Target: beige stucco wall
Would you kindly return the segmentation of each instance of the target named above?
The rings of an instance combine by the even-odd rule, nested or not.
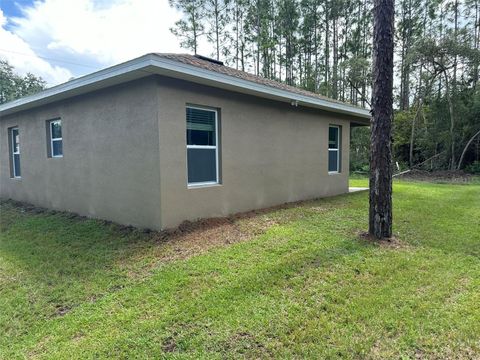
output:
[[[164,77],[150,77],[39,108],[0,118],[0,196],[54,209],[64,210],[126,224],[157,229],[175,227],[184,220],[221,216],[298,200],[335,195],[348,191],[349,146],[350,118],[336,114],[303,108]],[[185,108],[187,104],[218,108],[220,116],[220,158],[221,184],[202,188],[187,188]],[[327,167],[329,124],[342,125],[342,170],[340,174],[329,175]],[[10,179],[7,129],[16,125],[20,128],[22,180]],[[58,117],[62,118],[64,158],[47,158],[46,121]]]
[[[158,98],[155,78],[148,78],[13,115],[0,119],[0,196],[54,209],[65,210],[89,216],[142,227],[160,228],[160,174],[158,158]],[[47,158],[46,120],[58,117],[62,118],[64,158]],[[7,129],[18,125],[20,132],[22,179],[10,179]]]
[[[312,110],[257,98],[167,78],[158,78],[159,99],[161,190],[162,227],[174,227],[184,220],[220,216],[299,200],[340,194],[348,191],[349,149],[350,119],[341,115]],[[185,108],[187,104],[218,108],[220,112],[221,144],[221,185],[198,188],[187,188],[186,139],[186,129]],[[328,146],[328,124],[342,125],[342,170],[340,174],[329,175],[327,166]]]

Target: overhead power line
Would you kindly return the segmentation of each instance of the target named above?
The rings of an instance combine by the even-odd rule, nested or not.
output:
[[[0,49],[0,52],[3,52],[10,53],[22,56],[32,57],[34,58],[35,57],[40,58],[44,60],[51,61],[68,64],[73,65],[99,70],[100,68],[97,66],[90,65],[73,62],[68,60],[60,59],[53,58],[36,55],[28,54],[20,52],[4,49]]]

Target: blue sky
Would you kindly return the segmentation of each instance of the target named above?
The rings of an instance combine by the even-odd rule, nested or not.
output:
[[[3,11],[4,15],[8,18],[9,17],[18,17],[22,16],[21,8],[23,7],[32,6],[34,2],[33,0],[0,0],[0,7]]]
[[[49,85],[55,85],[68,80],[150,52],[187,52],[179,47],[178,41],[169,30],[182,15],[168,5],[168,0],[0,0],[0,58],[5,59],[14,66],[18,73],[23,74],[30,72],[43,77]]]

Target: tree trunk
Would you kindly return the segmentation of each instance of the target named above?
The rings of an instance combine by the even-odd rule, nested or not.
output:
[[[400,66],[400,78],[399,105],[401,112],[407,109],[405,102],[405,85],[406,87],[405,80],[406,46],[406,32],[407,34],[406,27],[406,9],[405,0],[401,3],[402,13],[402,17],[401,24],[402,22],[401,41]]]
[[[409,154],[409,167],[412,168],[413,166],[413,153],[414,145],[415,133],[416,121],[422,105],[422,103],[420,102],[414,117],[413,116],[411,131],[410,137]]]
[[[462,165],[463,159],[468,148],[475,138],[480,135],[480,131],[478,131],[467,143],[461,155],[460,159],[458,163],[457,170],[460,170]]]
[[[458,0],[455,0],[454,5],[454,41],[456,45],[458,42]],[[458,63],[457,54],[455,51],[454,60],[453,78],[452,87],[453,93],[455,96],[457,84],[457,69]],[[454,164],[452,164],[452,169],[453,171]]]
[[[334,99],[338,99],[338,38],[337,19],[337,15],[335,14],[332,20],[333,32],[332,30],[333,42],[333,52],[332,83],[332,98]]]
[[[191,16],[192,20],[193,36],[193,47],[194,53],[196,56],[197,52],[198,41],[197,26],[197,21],[195,15],[195,11],[194,9]]]
[[[392,234],[392,182],[391,153],[391,138],[393,111],[393,49],[394,43],[393,39],[394,23],[394,0],[374,0],[373,63],[373,69],[372,74],[373,78],[372,101],[371,139],[370,162],[370,199],[369,222],[369,233],[377,239],[391,238]]]
[[[415,128],[417,120],[421,112],[423,114],[423,105],[425,98],[430,92],[437,74],[434,74],[430,81],[426,84],[425,89],[423,94],[422,91],[422,74],[423,62],[420,66],[419,81],[419,88],[418,105],[417,110],[413,119],[412,122],[409,153],[409,165],[411,169],[413,166],[413,152],[415,132]],[[425,118],[423,115],[423,117],[425,122]]]
[[[449,79],[448,80],[447,70],[443,69],[443,72],[445,80],[445,84],[446,94],[448,102],[450,118],[450,134],[451,156],[451,170],[455,170],[455,135],[454,131],[455,121],[454,114],[453,103],[450,92]]]
[[[329,96],[329,59],[330,55],[329,50],[329,19],[328,2],[325,2],[325,41],[324,58],[325,64],[324,75],[325,89],[326,93],[323,95]]]
[[[238,71],[239,67],[239,33],[240,29],[239,28],[240,24],[239,19],[239,9],[238,0],[235,5],[235,58],[236,68]]]
[[[480,41],[480,14],[479,1],[475,1],[475,12],[474,33],[474,49],[479,49]],[[473,76],[473,85],[474,89],[476,89],[479,76],[479,67],[478,63],[474,65]]]
[[[219,60],[220,60],[220,50],[219,31],[219,6],[218,1],[215,1],[214,9],[215,17],[215,27],[216,47],[216,59]]]
[[[319,67],[318,60],[318,12],[317,5],[315,2],[315,7],[314,12],[315,10],[314,25],[314,59],[315,63],[314,72],[314,92],[318,92],[318,83],[319,79],[318,72]]]

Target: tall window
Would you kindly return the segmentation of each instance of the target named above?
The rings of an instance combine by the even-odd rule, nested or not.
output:
[[[62,127],[61,120],[53,120],[49,122],[50,147],[50,157],[63,157],[63,148]]]
[[[341,144],[340,133],[341,135],[341,130],[340,126],[331,125],[329,128],[328,154],[328,173],[336,173],[340,172],[340,163],[341,153],[340,148]]]
[[[18,127],[15,127],[10,129],[10,133],[11,139],[10,138],[11,148],[11,163],[12,167],[11,172],[13,177],[16,178],[20,178],[21,176],[20,161],[20,142],[19,131]]]
[[[195,186],[202,185],[215,184],[219,183],[218,148],[218,120],[217,111],[190,106],[186,108],[186,119],[187,123],[186,130],[187,154],[188,180],[188,185]]]

